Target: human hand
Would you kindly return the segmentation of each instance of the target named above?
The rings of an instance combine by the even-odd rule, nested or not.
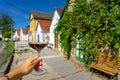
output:
[[[40,70],[42,67],[42,61],[41,57],[35,56],[37,57],[33,57],[29,58],[22,63],[17,69],[18,71],[21,75],[25,75],[29,73],[34,69],[36,71]]]

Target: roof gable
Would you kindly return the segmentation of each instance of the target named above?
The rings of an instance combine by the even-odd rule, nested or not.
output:
[[[33,17],[32,13],[31,15],[30,13],[30,19],[34,18]]]
[[[55,8],[55,9],[61,17],[63,10],[64,9],[59,8]]]
[[[20,30],[16,30],[16,31],[18,35],[19,37],[20,35]]]
[[[23,34],[28,34],[29,30],[29,26],[28,28],[22,28]]]
[[[51,21],[49,20],[40,20],[37,22],[41,25],[41,29],[44,30],[49,30],[50,28]]]

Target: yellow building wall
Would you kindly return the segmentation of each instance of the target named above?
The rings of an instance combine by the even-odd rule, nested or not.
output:
[[[39,20],[34,19],[31,13],[30,24],[30,31],[34,32],[36,30],[37,26],[37,21]]]
[[[35,33],[37,26],[37,20],[33,18],[32,13],[30,16],[30,30],[32,33],[30,41],[32,42],[36,42],[36,35],[35,37],[36,33]]]

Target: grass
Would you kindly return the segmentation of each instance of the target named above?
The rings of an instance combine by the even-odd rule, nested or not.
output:
[[[5,50],[6,51],[5,56],[7,58],[11,56],[12,54],[13,56],[14,44],[13,42],[5,42],[6,45]]]
[[[6,63],[8,61],[5,59],[1,61],[0,62],[1,66],[2,65]]]
[[[13,55],[14,45],[14,43],[9,41],[6,42],[2,42],[6,44],[4,45],[6,45],[4,49],[5,51],[5,55],[3,56],[5,56],[3,60],[0,61],[0,63],[1,65],[6,63],[8,58],[12,55]]]

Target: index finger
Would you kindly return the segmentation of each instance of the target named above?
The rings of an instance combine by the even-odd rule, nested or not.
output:
[[[40,57],[38,56],[34,58],[31,62],[32,63]]]
[[[32,63],[34,65],[35,65],[39,62],[43,60],[39,57],[35,59],[34,60]]]

